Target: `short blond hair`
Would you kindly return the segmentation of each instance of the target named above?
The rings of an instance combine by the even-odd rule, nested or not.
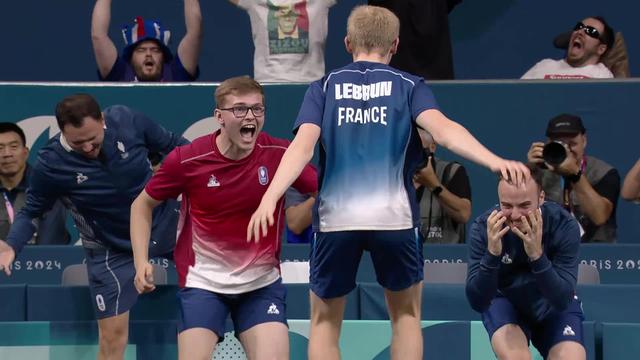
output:
[[[215,91],[214,97],[215,95],[216,106],[219,108],[223,107],[227,96],[232,95],[236,96],[254,93],[259,93],[262,97],[263,105],[265,100],[263,87],[258,82],[247,76],[236,77],[230,78],[222,82]]]
[[[399,36],[400,22],[396,15],[386,8],[375,6],[361,5],[355,7],[349,16],[347,24],[347,39],[351,45],[353,53],[370,53],[375,51],[384,56],[391,48],[394,42]]]

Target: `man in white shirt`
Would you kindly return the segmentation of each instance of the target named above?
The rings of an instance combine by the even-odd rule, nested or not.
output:
[[[587,17],[576,24],[571,35],[565,58],[560,60],[548,59],[541,60],[523,75],[521,79],[574,79],[597,78],[613,78],[613,74],[601,61],[602,56],[614,45],[614,31],[601,16]]]

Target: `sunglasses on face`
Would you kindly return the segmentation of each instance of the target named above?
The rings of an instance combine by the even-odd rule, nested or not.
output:
[[[598,30],[592,26],[586,25],[581,22],[578,22],[574,28],[574,32],[575,31],[583,30],[585,34],[595,39],[601,40],[600,39],[600,34]]]

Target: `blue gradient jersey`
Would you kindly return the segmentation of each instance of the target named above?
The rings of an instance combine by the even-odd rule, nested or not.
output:
[[[304,123],[316,124],[321,128],[320,149],[319,193],[314,219],[314,231],[327,232],[353,230],[399,230],[412,228],[419,223],[419,210],[411,177],[424,157],[415,122],[419,114],[426,110],[437,108],[433,94],[422,79],[380,63],[365,62],[359,61],[329,73],[322,79],[312,83],[307,91],[294,127],[295,131]]]

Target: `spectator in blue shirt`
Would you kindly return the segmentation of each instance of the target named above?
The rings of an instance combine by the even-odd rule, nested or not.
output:
[[[184,0],[184,8],[186,28],[186,33],[178,46],[175,58],[168,47],[170,34],[158,21],[145,20],[137,16],[132,27],[123,27],[122,32],[126,45],[120,58],[116,48],[108,33],[111,14],[111,0],[96,0],[92,16],[91,27],[91,35],[100,81],[195,81],[199,75],[198,62],[202,37],[202,19],[199,0]]]

